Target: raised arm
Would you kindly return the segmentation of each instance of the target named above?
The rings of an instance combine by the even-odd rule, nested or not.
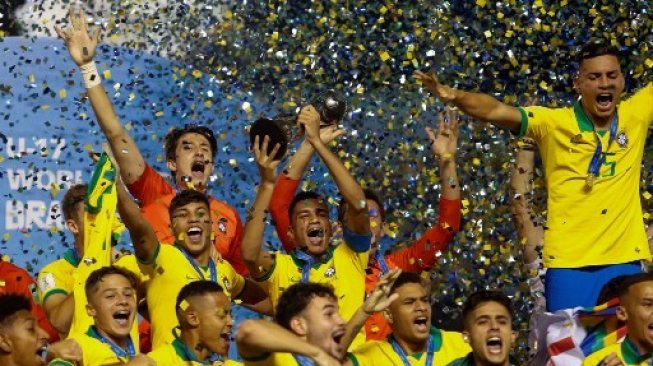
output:
[[[510,186],[513,192],[511,200],[511,206],[519,239],[524,248],[524,263],[527,264],[535,263],[539,257],[538,249],[543,243],[544,230],[542,226],[536,224],[536,218],[531,206],[529,197],[532,196],[531,184],[534,172],[535,142],[528,139],[522,139],[517,142],[515,164],[511,172]]]
[[[262,250],[262,244],[268,205],[269,205],[277,176],[276,169],[280,161],[273,159],[279,148],[278,143],[268,155],[267,151],[269,139],[266,135],[260,147],[259,142],[259,136],[255,138],[253,150],[261,179],[253,206],[248,212],[247,219],[244,230],[241,248],[243,259],[250,273],[253,278],[259,278],[266,274],[273,267],[274,259],[268,252]]]
[[[292,251],[296,245],[288,235],[288,229],[290,224],[290,220],[288,211],[292,200],[302,177],[315,151],[312,145],[305,138],[295,153],[291,158],[288,163],[282,174],[277,181],[273,192],[269,207],[272,218],[279,238],[287,252]],[[320,138],[327,145],[336,138],[344,134],[344,130],[340,129],[335,125],[320,129]]]
[[[83,10],[75,11],[71,8],[69,12],[70,28],[63,30],[55,26],[57,34],[64,40],[72,59],[80,67],[86,89],[98,122],[111,147],[121,171],[124,182],[130,184],[136,181],[142,174],[145,168],[145,161],[133,140],[125,129],[120,123],[109,98],[101,82],[101,77],[97,70],[93,59],[99,39],[100,29],[96,29],[90,35]]]
[[[340,343],[343,349],[348,349],[355,337],[365,324],[370,315],[374,313],[384,311],[399,295],[396,293],[390,295],[390,291],[395,281],[401,273],[401,269],[393,269],[383,275],[376,284],[371,294],[366,299],[363,305],[357,311],[347,323],[345,335],[341,339]]]
[[[276,352],[285,352],[297,355],[302,355],[311,358],[318,366],[340,366],[339,362],[328,355],[325,351],[301,338],[284,328],[274,323],[263,320],[246,320],[241,323],[236,333],[236,343],[239,354],[245,359],[249,359],[265,357]]]
[[[363,190],[335,154],[333,154],[320,138],[319,134],[320,122],[320,116],[316,109],[312,106],[307,106],[302,109],[298,118],[298,123],[304,127],[306,138],[314,148],[321,159],[327,167],[337,186],[340,192],[343,196],[348,206],[346,211],[345,224],[346,228],[356,234],[365,235],[370,233],[370,226],[365,197]]]
[[[428,230],[422,237],[409,246],[388,255],[388,258],[403,270],[417,272],[430,269],[437,261],[440,255],[447,247],[452,240],[454,235],[460,228],[460,214],[461,196],[457,173],[456,157],[459,117],[458,112],[449,108],[447,111],[438,115],[439,123],[437,132],[430,128],[426,129],[432,153],[438,162],[441,176],[441,192],[439,209],[439,222]]]
[[[476,119],[487,122],[490,122],[499,126],[507,128],[514,132],[518,132],[521,125],[521,113],[517,108],[510,106],[499,101],[495,98],[486,94],[468,92],[453,88],[438,82],[435,75],[416,71],[415,78],[421,81],[424,86],[439,99],[444,103],[451,103],[457,107],[464,113]]]
[[[117,182],[116,185],[118,196],[118,210],[122,220],[129,232],[135,251],[136,256],[141,262],[149,263],[153,258],[159,244],[155,232],[151,226],[142,215],[139,208],[127,191],[121,182]]]

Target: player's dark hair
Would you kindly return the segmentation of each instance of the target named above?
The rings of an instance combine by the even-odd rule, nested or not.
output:
[[[492,302],[498,303],[504,307],[512,319],[513,315],[513,311],[512,302],[509,297],[505,295],[502,291],[496,290],[480,290],[470,295],[467,299],[463,306],[462,315],[463,322],[465,329],[469,329],[469,318],[474,310],[479,306],[485,303]]]
[[[290,320],[305,310],[313,298],[318,297],[337,299],[333,289],[330,285],[309,282],[307,283],[297,283],[287,288],[282,294],[279,299],[275,316],[276,323],[285,328],[290,329]]]

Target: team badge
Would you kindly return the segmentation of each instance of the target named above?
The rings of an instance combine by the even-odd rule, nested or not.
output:
[[[46,293],[50,290],[54,289],[56,285],[54,277],[51,273],[47,273],[40,278],[38,284],[39,288],[42,293]]]
[[[227,232],[227,219],[223,218],[220,218],[218,222],[218,229],[222,234],[226,234]]]
[[[617,135],[617,136],[616,140],[620,147],[622,148],[626,148],[628,145],[629,140],[624,130]]]
[[[330,278],[334,276],[335,274],[335,268],[332,266],[325,271],[325,277]]]
[[[226,278],[223,279],[224,288],[228,291],[230,292],[231,290],[231,286],[229,280]]]

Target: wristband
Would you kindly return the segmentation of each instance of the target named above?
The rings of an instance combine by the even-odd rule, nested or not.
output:
[[[89,89],[96,86],[101,84],[101,80],[94,61],[92,61],[84,65],[80,66],[80,69],[83,77],[85,89]]]

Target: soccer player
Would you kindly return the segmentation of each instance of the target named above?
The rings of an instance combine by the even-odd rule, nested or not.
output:
[[[210,206],[207,196],[195,190],[183,190],[171,201],[169,214],[174,235],[177,239],[175,245],[161,245],[152,227],[142,215],[138,207],[123,187],[119,185],[118,192],[118,208],[122,219],[130,234],[135,250],[135,255],[143,275],[149,278],[146,290],[146,296],[152,328],[152,350],[174,340],[172,331],[178,324],[176,315],[175,300],[180,290],[190,282],[198,280],[209,280],[220,284],[230,300],[240,299],[245,304],[256,304],[266,299],[266,295],[257,284],[249,281],[235,271],[227,260],[216,260],[211,257],[212,239],[212,225],[210,213]],[[128,261],[134,257],[124,256],[121,260]]]
[[[167,213],[177,190],[193,189],[206,194],[208,180],[214,169],[214,161],[217,150],[217,142],[210,128],[194,125],[187,125],[183,128],[173,128],[165,138],[165,151],[167,166],[172,174],[175,184],[171,185],[145,161],[134,141],[120,123],[111,103],[101,83],[101,77],[97,70],[93,59],[99,38],[99,27],[90,35],[82,10],[76,13],[71,9],[69,18],[71,25],[70,29],[64,30],[56,28],[58,35],[64,40],[72,59],[80,68],[91,104],[96,114],[98,122],[110,145],[120,169],[121,175],[133,196],[140,201],[144,217],[150,222],[160,242],[166,244],[175,244],[175,239]],[[240,243],[242,235],[242,224],[237,211],[226,203],[209,196],[211,218],[214,232],[213,243],[220,253],[241,274],[246,271],[240,256]]]
[[[94,324],[84,333],[71,334],[70,338],[78,344],[82,351],[82,357],[81,366],[98,366],[124,364],[132,366],[141,365],[155,365],[147,356],[138,353],[137,344],[130,336],[133,324],[137,316],[137,296],[138,280],[133,273],[113,266],[108,266],[93,271],[86,281],[85,290],[88,302],[87,309],[88,314],[94,319]],[[75,365],[75,361],[58,359],[50,363],[50,365]]]
[[[573,81],[574,88],[581,98],[573,106],[565,108],[553,108],[538,107],[516,108],[500,102],[488,95],[462,91],[439,83],[434,76],[417,71],[416,77],[443,102],[455,105],[463,112],[479,120],[488,121],[509,129],[520,136],[530,137],[536,141],[542,157],[548,191],[547,216],[547,229],[544,233],[543,262],[548,269],[545,278],[547,310],[552,311],[579,306],[589,307],[595,303],[599,290],[609,279],[622,274],[641,273],[640,261],[651,256],[642,222],[642,212],[639,194],[639,183],[642,155],[648,127],[653,119],[653,85],[649,84],[626,100],[620,103],[625,81],[621,69],[618,49],[603,42],[589,42],[577,55],[579,70]]]
[[[465,341],[470,344],[472,351],[467,356],[452,362],[449,366],[511,366],[510,353],[518,333],[512,329],[512,320],[513,314],[511,301],[506,295],[499,291],[481,290],[470,295],[464,305],[462,313],[464,328],[463,334]]]
[[[347,365],[361,366],[376,365],[407,365],[444,366],[455,360],[468,354],[471,350],[460,333],[443,331],[431,326],[431,306],[428,299],[428,294],[421,281],[421,277],[417,273],[402,272],[392,286],[390,293],[399,295],[384,312],[393,334],[385,341],[370,341],[355,349],[348,355],[349,359]]]
[[[439,222],[424,233],[422,237],[410,245],[385,256],[379,250],[379,241],[385,234],[387,227],[383,202],[377,193],[370,189],[364,190],[368,211],[372,236],[369,265],[366,270],[365,287],[367,295],[372,291],[381,274],[393,268],[414,272],[429,270],[435,265],[441,253],[445,250],[460,226],[460,186],[458,182],[455,157],[458,133],[458,113],[450,108],[446,113],[439,114],[439,128],[437,132],[429,128],[425,130],[431,142],[431,150],[439,164],[441,176],[442,195],[440,199]],[[289,226],[289,207],[304,172],[314,152],[311,144],[305,138],[276,183],[270,204],[270,211],[279,237],[285,249],[289,251],[295,249],[295,243],[287,234]],[[369,319],[365,327],[367,340],[383,340],[390,334],[390,328],[381,313],[374,313]],[[344,132],[333,126],[320,129],[320,138],[327,144]],[[339,205],[338,218],[340,223],[344,222],[346,205]]]
[[[180,327],[174,330],[174,341],[159,348],[150,353],[149,357],[156,361],[158,365],[203,365],[221,361],[227,356],[233,322],[230,314],[231,306],[229,299],[224,293],[222,288],[217,282],[202,280],[191,282],[183,287],[176,298],[176,314]]]
[[[46,349],[48,342],[48,336],[46,332],[39,328],[36,318],[31,311],[31,304],[29,298],[19,294],[12,293],[0,295],[0,364],[4,366],[34,366],[44,364],[40,354]]]
[[[277,176],[276,169],[279,162],[272,159],[278,149],[278,144],[269,155],[267,135],[261,142],[257,137],[254,143],[254,152],[261,176],[261,180],[253,206],[248,215],[243,238],[243,257],[251,274],[256,281],[264,282],[275,310],[282,292],[293,284],[299,282],[315,282],[332,284],[335,290],[344,319],[349,320],[363,303],[365,291],[364,282],[371,237],[365,197],[362,189],[340,161],[319,138],[320,115],[312,105],[302,108],[297,122],[304,128],[306,137],[328,168],[348,206],[343,227],[343,238],[346,245],[331,246],[331,223],[329,217],[329,209],[323,197],[315,192],[302,192],[295,197],[289,210],[292,223],[289,234],[297,244],[297,249],[289,254],[277,253],[273,255],[261,248],[267,210]],[[356,342],[362,342],[365,338],[363,333]]]
[[[613,344],[589,355],[583,362],[582,366],[603,366],[611,364],[605,357],[616,356],[625,365],[650,365],[653,360],[653,273],[641,273],[629,276],[621,282],[619,296],[619,305],[617,309],[617,319],[625,323],[627,330],[626,338],[620,343]]]
[[[74,280],[73,273],[79,264],[81,259],[84,255],[84,202],[87,192],[87,184],[75,184],[65,193],[61,203],[66,228],[71,232],[74,240],[74,246],[64,252],[62,258],[48,264],[42,268],[38,275],[37,280],[38,297],[51,324],[64,337],[69,333],[75,309],[74,290]]]
[[[281,295],[275,316],[275,323],[265,321],[247,320],[241,324],[236,334],[238,350],[245,361],[245,366],[267,366],[306,365],[312,361],[321,366],[332,365],[340,365],[340,360],[344,358],[347,349],[352,340],[363,326],[369,315],[385,309],[399,297],[390,293],[390,289],[400,274],[400,270],[391,270],[378,281],[374,290],[347,324],[340,315],[338,302],[332,286],[310,282],[293,284]]]
[[[27,271],[7,261],[0,259],[0,295],[5,294],[19,294],[29,299],[31,306],[31,311],[36,318],[39,326],[48,333],[49,341],[54,344],[59,338],[59,334],[52,326],[48,320],[43,308],[34,300],[36,296],[36,284],[33,279]]]

